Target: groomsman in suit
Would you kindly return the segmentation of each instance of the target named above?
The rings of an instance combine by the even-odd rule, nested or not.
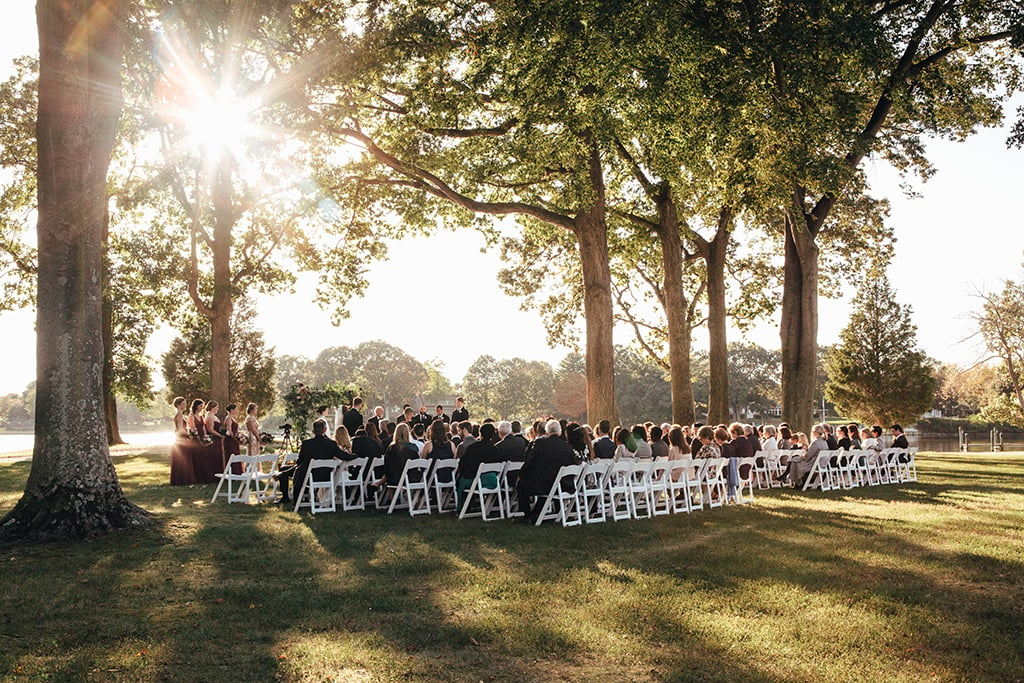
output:
[[[461,397],[456,398],[456,409],[454,410],[451,418],[453,423],[460,423],[469,419],[469,412],[465,407],[465,400]]]

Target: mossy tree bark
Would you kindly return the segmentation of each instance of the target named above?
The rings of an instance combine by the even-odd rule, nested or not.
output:
[[[37,122],[38,182],[37,389],[34,450],[31,470],[22,499],[0,524],[0,540],[42,540],[90,537],[114,529],[147,525],[148,515],[125,498],[109,455],[104,416],[103,367],[103,232],[107,209],[106,176],[121,108],[120,75],[124,40],[126,0],[39,0],[37,7],[40,53],[39,101]]]

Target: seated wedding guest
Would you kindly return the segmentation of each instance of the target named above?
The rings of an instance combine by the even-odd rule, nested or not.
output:
[[[704,427],[703,423],[694,423],[692,430],[694,435],[690,443],[691,449],[691,457],[698,458],[698,453],[702,447],[703,444],[699,436],[700,429]],[[712,440],[713,438],[713,427],[712,429]]]
[[[456,407],[452,414],[451,419],[452,423],[459,423],[469,420],[470,416],[468,409],[466,409],[464,399],[461,397],[456,397]]]
[[[343,425],[336,427],[334,438],[335,442],[341,450],[347,453],[353,453],[352,441],[347,428]]]
[[[355,457],[363,458],[367,458],[368,465],[373,462],[374,458],[382,456],[384,453],[381,442],[377,439],[372,438],[366,431],[373,429],[372,423],[367,423],[363,429],[358,430],[352,439],[351,446],[351,451]]]
[[[188,430],[187,417],[185,413],[186,400],[183,396],[175,397],[172,404],[176,411],[173,420],[175,438],[178,440],[184,440],[188,438]]]
[[[545,436],[534,441],[532,449],[522,467],[518,484],[519,509],[525,513],[525,522],[536,523],[545,498],[552,487],[562,465],[575,465],[576,457],[574,451],[567,441],[561,439],[561,424],[556,420],[549,420],[545,426]],[[531,503],[532,497],[536,497],[536,503]]]
[[[764,440],[762,444],[762,450],[768,451],[769,450],[778,450],[780,447],[776,438],[776,428],[772,425],[765,425],[763,429]]]
[[[838,443],[836,438],[833,433],[831,425],[823,424],[823,426],[825,429],[825,435],[824,437],[829,450],[838,450]]]
[[[734,445],[730,441],[730,435],[728,429],[724,426],[720,426],[715,427],[714,434],[714,439],[721,453],[721,457],[728,458],[735,457]]]
[[[594,455],[596,459],[612,459],[615,457],[616,445],[610,436],[611,430],[610,421],[606,419],[599,422],[597,426],[597,437],[594,441],[593,445]]]
[[[861,450],[873,450],[879,453],[882,449],[882,446],[871,430],[865,427],[865,428],[861,430]]]
[[[844,425],[840,425],[838,428],[839,439],[837,441],[837,449],[851,450],[852,446],[852,442],[849,436],[848,426]]]
[[[651,427],[650,432],[650,445],[652,453],[652,457],[656,459],[660,458],[667,459],[669,452],[669,445],[663,438],[663,432],[661,427],[656,425]]]
[[[364,402],[361,397],[357,396],[352,399],[351,407],[344,413],[343,423],[350,435],[355,433],[363,426],[364,422],[362,411]],[[377,426],[379,430],[379,422]]]
[[[819,452],[829,450],[825,438],[826,431],[824,425],[818,424],[812,428],[813,441],[808,446],[805,452],[790,458],[785,470],[777,479],[783,483],[792,485],[798,488],[803,486],[806,477],[813,468],[816,459]]]
[[[810,441],[805,433],[801,432],[797,432],[795,435],[796,443],[796,447],[802,450],[806,450],[810,443]],[[824,431],[822,437],[824,440]],[[827,447],[827,441],[826,443],[826,449]]]
[[[580,424],[574,422],[569,422],[566,427],[565,435],[566,440],[573,449],[577,457],[577,463],[582,462],[589,462],[591,455],[591,444]]]
[[[632,460],[634,457],[634,451],[629,450],[629,443],[632,439],[631,431],[623,427],[619,427],[615,434],[615,438],[616,448],[614,454],[614,459],[617,463],[622,460]]]
[[[715,438],[716,429],[709,425],[703,425],[697,431],[697,438],[695,439],[699,444],[695,458],[719,458],[723,456],[719,445]]]
[[[412,442],[417,448],[421,457],[425,447],[426,425],[420,422],[415,422],[411,428]]]
[[[502,463],[505,459],[495,445],[497,438],[497,431],[492,423],[483,423],[480,428],[480,438],[476,440],[465,449],[463,456],[459,458],[459,463],[456,471],[457,485],[457,498],[460,509],[466,492],[471,486],[481,463]],[[489,473],[481,477],[481,484],[489,489],[497,486],[497,473]]]
[[[313,424],[313,437],[302,442],[296,463],[281,469],[277,476],[283,496],[279,501],[281,505],[289,505],[292,501],[289,492],[289,480],[294,482],[292,487],[294,495],[298,496],[305,479],[311,461],[335,458],[341,460],[351,459],[351,455],[343,452],[336,443],[326,436],[328,425],[327,420],[316,420]],[[323,476],[322,473],[314,471],[314,477]],[[315,481],[322,481],[318,477]]]
[[[420,457],[435,459],[434,460],[455,458],[455,449],[450,438],[450,432],[445,421],[438,419],[431,424],[430,431],[430,440],[425,444]]]
[[[753,425],[746,424],[748,425],[744,425],[744,431],[746,438],[750,441],[752,448],[752,454],[755,454],[762,449],[761,441],[756,430]]]
[[[376,482],[376,486],[397,486],[404,470],[405,464],[408,460],[418,458],[419,454],[418,448],[411,442],[411,432],[407,423],[397,425],[392,443],[384,454],[385,476]]]
[[[851,423],[847,426],[848,430],[848,434],[851,441],[851,450],[860,450],[861,448],[860,436],[861,432],[857,424]]]
[[[690,447],[685,443],[684,430],[678,426],[673,426],[669,431],[668,435],[669,443],[667,459],[672,460],[680,460],[690,456]]]
[[[527,443],[525,439],[520,435],[513,433],[512,424],[507,421],[502,421],[497,424],[497,428],[499,440],[496,444],[496,447],[503,457],[504,460],[515,462],[522,462],[525,458],[525,454]]]
[[[902,427],[900,424],[893,424],[891,427],[891,433],[893,437],[892,447],[895,448],[905,449],[909,448],[909,443]]]
[[[647,440],[648,436],[646,427],[642,424],[635,424],[632,430],[632,435],[635,442],[635,457],[639,460],[652,460],[652,451],[650,443]]]
[[[456,457],[461,459],[465,452],[466,448],[477,440],[473,433],[473,425],[467,420],[459,423],[458,428],[460,439]]]
[[[731,439],[729,443],[732,452],[729,457],[743,458],[748,457],[752,457],[754,453],[751,442],[747,437],[746,431],[744,425],[737,423],[732,423],[728,429],[729,435]]]
[[[261,454],[260,425],[257,416],[258,408],[258,404],[250,402],[246,408],[245,431],[247,439],[247,454],[251,456]]]

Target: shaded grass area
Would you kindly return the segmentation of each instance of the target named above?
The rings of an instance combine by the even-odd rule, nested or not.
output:
[[[699,513],[565,529],[433,516],[412,518],[371,512],[315,516],[262,507],[207,503],[214,486],[169,487],[167,454],[154,452],[116,459],[118,474],[130,498],[152,512],[158,523],[154,530],[118,533],[90,543],[0,547],[0,675],[6,680],[559,681],[1020,681],[1024,670],[1024,456],[920,455],[920,483],[821,494],[778,490],[760,493],[753,505]],[[0,464],[0,515],[13,507],[27,478],[29,463]]]

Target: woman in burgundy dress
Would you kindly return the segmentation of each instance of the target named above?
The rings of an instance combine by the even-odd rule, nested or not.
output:
[[[231,456],[240,454],[239,427],[236,418],[237,405],[234,403],[228,403],[226,410],[226,415],[221,425],[221,429],[223,434],[223,455],[226,462]],[[242,474],[242,467],[241,463],[236,463],[231,467],[234,474]]]
[[[174,399],[173,404],[176,410],[174,418],[174,429],[175,441],[171,449],[170,485],[185,485],[195,483],[195,476],[193,468],[189,437],[188,418],[184,411],[186,402],[186,398],[178,396]]]

